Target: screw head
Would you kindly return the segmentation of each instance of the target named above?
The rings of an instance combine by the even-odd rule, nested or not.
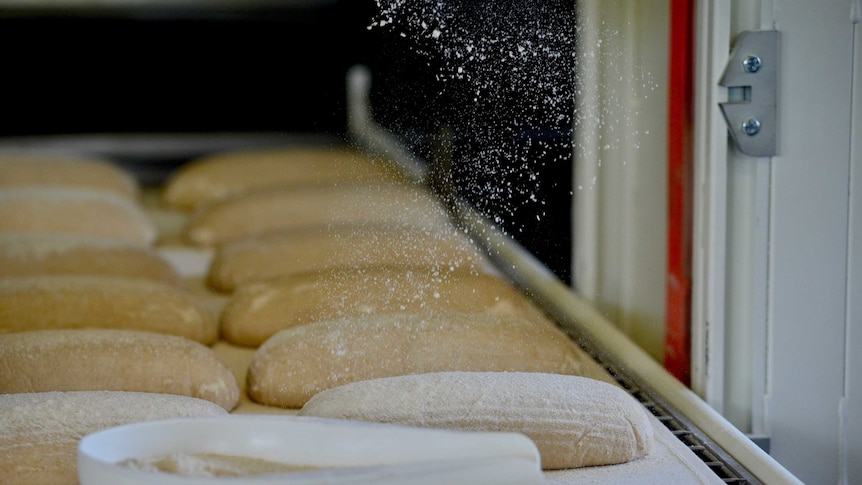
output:
[[[761,129],[761,125],[760,121],[754,118],[750,118],[742,123],[742,128],[743,132],[750,136],[754,136],[759,133],[760,129]]]
[[[743,59],[742,64],[744,70],[749,73],[756,73],[762,66],[762,61],[759,57],[754,55],[750,55]]]

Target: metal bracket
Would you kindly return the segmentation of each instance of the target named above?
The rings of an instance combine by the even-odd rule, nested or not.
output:
[[[718,85],[728,88],[728,102],[719,103],[730,133],[740,151],[748,155],[758,157],[767,157],[776,155],[776,103],[777,93],[778,31],[749,31],[741,33],[735,44]]]

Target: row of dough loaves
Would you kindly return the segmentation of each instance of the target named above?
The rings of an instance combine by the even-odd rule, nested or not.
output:
[[[0,484],[77,484],[75,460],[78,440],[86,434],[117,425],[153,419],[225,414],[239,403],[240,391],[234,376],[216,357],[209,345],[218,339],[218,321],[187,289],[181,275],[158,253],[156,227],[142,206],[140,189],[132,175],[106,160],[56,155],[0,155],[0,369]]]
[[[246,378],[248,397],[263,405],[299,409],[300,414],[458,429],[519,431],[533,438],[541,450],[543,468],[552,469],[621,463],[644,456],[651,448],[652,428],[644,408],[612,382],[608,374],[520,292],[489,269],[481,252],[451,223],[444,208],[424,188],[387,178],[356,177],[368,168],[366,158],[357,159],[357,171],[345,166],[341,180],[334,170],[315,178],[313,164],[291,159],[289,150],[282,152],[231,154],[200,161],[177,173],[165,194],[167,201],[190,211],[183,235],[189,245],[212,248],[214,255],[207,277],[209,287],[229,297],[220,315],[221,337],[230,343],[255,349]],[[179,204],[178,186],[198,188],[196,197]]]

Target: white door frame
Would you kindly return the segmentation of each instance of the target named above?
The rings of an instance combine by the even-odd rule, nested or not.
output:
[[[692,305],[692,388],[745,433],[770,437],[770,453],[803,481],[813,483],[858,483],[862,478],[859,462],[860,436],[843,430],[859,417],[859,395],[851,380],[859,381],[859,359],[851,360],[849,338],[859,339],[858,293],[859,255],[859,215],[859,155],[850,126],[860,138],[859,73],[854,80],[854,18],[849,14],[858,0],[793,1],[789,0],[714,0],[698,2],[695,97],[695,212]],[[777,154],[769,158],[749,158],[728,143],[727,129],[717,103],[729,100],[728,90],[717,85],[736,33],[747,30],[779,30]],[[859,70],[858,38],[855,63]]]

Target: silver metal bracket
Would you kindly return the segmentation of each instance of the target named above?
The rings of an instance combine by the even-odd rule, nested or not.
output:
[[[728,88],[728,102],[719,103],[721,109],[728,126],[728,131],[741,152],[754,157],[767,157],[776,155],[776,113],[778,46],[779,31],[749,31],[741,33],[732,50],[730,58],[718,84]]]

